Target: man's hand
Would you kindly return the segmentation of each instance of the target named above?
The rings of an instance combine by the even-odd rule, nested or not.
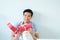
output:
[[[39,37],[37,33],[34,33],[34,30],[32,28],[28,30],[32,36],[34,40],[37,40]]]
[[[31,27],[28,31],[29,31],[31,35],[34,35],[34,31]]]
[[[11,40],[15,40],[19,39],[20,33],[15,34],[15,33],[12,32],[12,36]]]

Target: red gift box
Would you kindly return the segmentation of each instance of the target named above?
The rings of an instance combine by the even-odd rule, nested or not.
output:
[[[7,24],[10,29],[15,33],[16,33],[17,29],[10,23]]]
[[[15,33],[22,32],[26,30],[26,31],[31,28],[32,28],[32,25],[29,23],[25,25],[21,26],[23,25],[19,24],[17,29],[10,23],[7,24],[10,29]]]

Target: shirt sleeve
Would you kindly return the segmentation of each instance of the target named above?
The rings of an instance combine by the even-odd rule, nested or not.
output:
[[[35,33],[38,33],[38,26],[34,23],[32,23],[33,27]]]

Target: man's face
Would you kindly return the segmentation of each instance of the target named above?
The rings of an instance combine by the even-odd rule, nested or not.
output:
[[[25,22],[29,22],[31,19],[32,18],[31,14],[32,13],[26,12],[24,14],[24,20]]]

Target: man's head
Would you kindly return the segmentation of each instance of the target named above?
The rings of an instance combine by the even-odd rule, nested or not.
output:
[[[23,12],[24,20],[25,22],[29,22],[31,19],[33,15],[33,11],[30,9],[25,9]]]

